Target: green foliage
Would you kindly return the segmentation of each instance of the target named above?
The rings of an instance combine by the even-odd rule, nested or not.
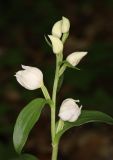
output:
[[[16,153],[20,153],[28,137],[29,133],[35,124],[38,120],[40,116],[42,110],[44,106],[47,102],[45,99],[41,98],[37,98],[37,99],[32,100],[20,113],[17,119],[14,130],[13,137],[13,141],[15,149],[18,152]]]
[[[63,129],[56,134],[55,141],[56,142],[59,140],[63,133],[64,133],[69,129],[75,126],[79,126],[90,122],[100,122],[105,123],[111,125],[113,125],[113,118],[106,114],[99,111],[94,111],[82,110],[82,112],[80,116],[77,120],[78,121],[72,122],[64,122],[64,126]]]
[[[67,67],[78,70],[80,70],[80,69],[76,67],[71,65],[68,61],[64,60],[62,63]]]

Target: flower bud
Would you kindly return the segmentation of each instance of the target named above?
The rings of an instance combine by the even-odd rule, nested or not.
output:
[[[68,18],[64,17],[62,17],[62,20],[56,22],[53,26],[52,31],[52,35],[56,37],[61,38],[63,32],[64,33],[68,33],[70,28],[70,20],[69,22]]]
[[[52,31],[52,35],[57,37],[60,38],[62,34],[62,20],[58,21],[53,25]]]
[[[25,70],[21,70],[17,72],[15,76],[16,76],[17,81],[25,88],[29,90],[34,90],[42,87],[43,83],[43,75],[40,69],[39,69],[35,67],[28,66],[22,65],[22,68]]]
[[[62,17],[62,33],[66,33],[69,32],[70,26],[70,22],[68,18],[64,17]]]
[[[52,43],[53,49],[53,53],[58,54],[62,52],[63,50],[63,45],[62,41],[58,38],[54,36],[50,35],[49,36],[49,37]]]
[[[67,56],[66,60],[73,66],[76,66],[87,53],[88,52],[75,52]]]
[[[81,113],[81,110],[82,106],[79,107],[77,103],[75,102],[79,102],[79,100],[75,100],[71,98],[67,98],[69,99],[66,99],[62,102],[59,113],[59,117],[64,121],[67,121],[72,122],[76,121]]]

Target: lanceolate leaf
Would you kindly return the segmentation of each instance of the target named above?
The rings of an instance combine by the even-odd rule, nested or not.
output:
[[[68,67],[73,69],[80,70],[80,69],[76,67],[71,65],[68,61],[64,60],[63,63]]]
[[[24,155],[20,155],[18,158],[12,159],[10,160],[38,160],[35,156],[28,154],[22,154]]]
[[[105,123],[111,125],[113,125],[113,118],[106,114],[99,111],[93,111],[83,110],[80,116],[77,121],[73,122],[64,122],[64,126],[63,129],[56,134],[55,141],[58,140],[59,140],[59,139],[62,135],[62,134],[68,130],[69,129],[75,126],[79,126],[90,122],[100,122]]]
[[[28,137],[29,133],[35,124],[38,120],[40,116],[42,110],[44,106],[47,102],[45,99],[41,98],[38,98],[33,100],[24,108],[23,108],[18,117],[14,128],[13,139],[14,146],[16,151],[18,152],[16,153],[20,153],[22,149],[25,144]]]

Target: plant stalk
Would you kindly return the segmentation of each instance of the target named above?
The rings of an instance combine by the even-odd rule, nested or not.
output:
[[[59,71],[60,67],[59,63],[60,61],[60,57],[56,55],[56,68],[54,81],[53,88],[52,96],[53,106],[51,109],[51,121],[52,135],[52,148],[53,146],[52,151],[52,160],[57,160],[58,148],[58,144],[54,144],[55,133],[56,129],[56,124],[55,120],[56,114],[55,116],[56,112],[56,97],[58,84],[59,78]]]
[[[58,152],[58,143],[54,145],[53,144],[52,156],[52,160],[57,160]]]
[[[54,113],[54,105],[55,104],[51,105],[51,130],[52,142],[54,138],[53,136],[55,131],[54,126],[55,121],[53,120],[55,120]],[[44,84],[43,84],[41,88],[44,96],[46,100],[51,99],[50,95],[49,94],[47,89]]]
[[[59,78],[59,71],[60,67],[59,63],[62,56],[63,55],[57,56],[56,54],[56,66],[55,75],[53,87],[52,98],[53,104],[51,106],[51,128],[52,144],[52,160],[57,160],[58,150],[58,146],[59,142],[55,142],[55,145],[54,142],[55,135],[56,129],[56,120],[55,122],[56,114],[55,116],[56,112],[56,100],[57,90]],[[43,86],[41,88],[45,98],[47,99],[45,100],[51,99],[50,95],[49,94],[47,89],[43,83]]]
[[[41,89],[46,100],[51,99],[51,98],[47,89],[44,84],[43,84],[41,88]]]

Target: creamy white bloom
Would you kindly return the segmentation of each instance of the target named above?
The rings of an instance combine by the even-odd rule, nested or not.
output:
[[[69,32],[70,26],[70,22],[68,18],[64,17],[62,17],[62,33],[66,33]]]
[[[50,38],[50,39],[52,43],[53,51],[53,53],[58,54],[62,52],[63,50],[63,45],[62,41],[58,38],[54,36],[50,35],[47,36]]]
[[[63,16],[61,20],[56,22],[53,26],[52,31],[52,35],[57,37],[60,38],[61,38],[63,32],[64,33],[68,33],[70,28],[70,22],[68,18],[64,17]]]
[[[52,35],[58,37],[59,39],[62,35],[62,20],[58,21],[53,25],[52,31]]]
[[[40,88],[43,84],[43,74],[40,69],[39,69],[35,67],[28,66],[22,65],[23,70],[18,71],[15,76],[16,76],[17,81],[25,88],[29,90],[34,90]]]
[[[67,56],[66,60],[73,66],[76,66],[87,53],[88,52],[73,52],[75,53],[71,53],[71,54]]]
[[[64,121],[67,121],[72,122],[76,121],[81,113],[81,110],[82,106],[79,107],[77,103],[75,102],[79,102],[79,100],[75,100],[71,98],[67,98],[69,99],[66,99],[62,102],[59,113],[59,117]]]

